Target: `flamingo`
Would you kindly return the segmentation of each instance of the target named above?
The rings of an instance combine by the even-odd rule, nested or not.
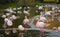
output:
[[[21,25],[19,25],[18,27],[18,31],[19,30],[23,31],[24,29],[25,28]]]
[[[4,22],[7,22],[8,20],[8,18],[6,18],[5,17]]]
[[[23,24],[28,24],[29,20],[30,19],[25,18],[23,21]]]
[[[23,10],[24,14],[30,15],[30,13],[29,12],[24,10],[24,12]]]
[[[41,28],[42,37],[44,37],[44,28],[46,24],[43,22],[39,20],[38,20],[36,24],[36,27]]]
[[[19,10],[23,8],[21,7],[20,7],[16,9],[18,9]]]
[[[16,12],[21,14],[22,12],[23,11],[18,11]]]
[[[36,5],[37,8],[40,6]]]
[[[29,20],[26,15],[25,18],[23,21],[23,23],[24,25],[29,23]]]
[[[14,10],[16,10],[16,8],[11,9]]]
[[[14,23],[10,20],[7,21],[7,26],[12,26],[13,24]]]
[[[59,31],[57,29],[57,27],[56,27],[51,28],[55,31]]]
[[[6,15],[2,15],[2,18],[6,18]]]
[[[6,13],[6,16],[9,16],[10,14],[11,13]]]
[[[36,27],[44,28],[45,27],[45,23],[40,21],[39,19],[36,24]]]
[[[12,20],[16,20],[18,18],[14,15],[13,15],[9,18]]]
[[[6,24],[8,20],[8,18],[4,18],[4,23],[3,27],[6,28],[7,27]]]
[[[12,8],[9,8],[5,10],[9,12],[11,13],[15,13],[14,12]]]
[[[55,9],[55,7],[52,7],[52,11],[56,10]]]
[[[22,25],[19,25],[18,28],[19,32],[20,30],[19,37],[23,37],[23,35],[22,31],[26,30],[25,29]]]
[[[27,8],[30,9],[29,5]]]
[[[43,9],[43,6],[39,6],[38,10],[39,9]]]
[[[9,8],[5,10],[7,11],[11,10],[9,9]]]
[[[9,27],[7,26],[12,26],[13,25],[12,21],[7,18],[4,19],[5,24],[4,22],[4,28]],[[5,32],[8,36],[10,32],[11,31],[7,30]]]
[[[60,25],[58,28],[58,31],[60,31]]]

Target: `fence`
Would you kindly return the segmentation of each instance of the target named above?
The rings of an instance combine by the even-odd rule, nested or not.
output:
[[[19,37],[19,33],[20,35],[20,37],[37,37],[41,37],[42,33],[41,34],[41,29],[39,28],[26,28],[25,31],[21,32],[23,33],[19,32],[17,28],[13,28],[15,29],[18,31],[17,32],[16,33],[12,33],[12,31],[9,35],[5,34],[5,30],[12,30],[14,29],[12,28],[10,29],[0,29],[0,37]],[[48,30],[44,29],[44,37],[60,37],[60,32],[57,32],[52,30]],[[3,33],[3,31],[4,31],[4,32]],[[2,33],[1,34],[1,32],[2,32]],[[22,35],[23,36],[21,36],[21,35]]]

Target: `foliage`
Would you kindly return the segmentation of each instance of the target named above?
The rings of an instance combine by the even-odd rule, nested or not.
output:
[[[35,0],[19,0],[19,3],[17,3],[21,6],[35,6],[36,2]]]
[[[16,2],[18,0],[0,0],[0,4],[6,4]]]

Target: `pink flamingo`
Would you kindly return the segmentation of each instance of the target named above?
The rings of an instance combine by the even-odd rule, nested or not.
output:
[[[29,23],[29,20],[26,15],[25,18],[23,21],[23,23],[24,25]]]
[[[44,28],[46,24],[40,20],[38,20],[36,24],[36,27],[41,28],[42,35],[40,36],[44,37]]]

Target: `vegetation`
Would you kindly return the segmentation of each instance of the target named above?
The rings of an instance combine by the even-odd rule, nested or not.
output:
[[[18,3],[16,2],[17,0],[15,1],[15,0],[13,0],[13,1],[11,0],[12,2],[10,2],[10,0],[9,0],[9,3],[7,2],[7,0],[6,1],[5,0],[0,0],[0,8],[2,10],[11,7],[13,8],[16,7],[16,8],[20,6],[30,6],[31,5],[32,7],[31,7],[31,11],[30,12],[31,15],[29,17],[32,17],[38,15],[39,13],[34,12],[36,11],[36,8],[32,6],[36,5],[36,4],[41,5],[41,3],[37,1],[37,2],[35,2],[33,0],[26,0],[26,2],[24,4],[23,1],[25,1],[23,0],[23,1],[21,0],[21,3]],[[23,13],[22,14],[14,14],[21,17],[20,18],[14,21],[14,23],[12,27],[17,28],[18,27],[18,25],[23,25],[25,27],[22,22],[24,18],[25,14]],[[34,30],[32,31],[32,30],[31,31],[26,31],[26,32],[24,32],[24,36],[26,36],[26,35],[30,34],[29,37],[30,37],[30,35],[32,35],[32,37],[34,36],[34,37],[40,37],[38,35],[39,34],[39,31],[36,31]],[[4,28],[2,27],[4,23],[4,20],[1,18],[1,16],[4,12],[0,12],[0,19],[1,19],[0,21],[0,29]],[[51,26],[52,27],[52,26],[57,26],[57,23],[56,23],[57,21],[55,20],[55,21],[52,21],[53,23],[50,24],[53,25]],[[11,34],[10,37],[15,37],[18,36],[18,33],[14,34],[14,35],[12,35],[13,33]],[[5,37],[5,34],[4,31],[0,31],[0,34],[4,34]],[[5,3],[4,5],[3,3]],[[30,27],[29,25],[28,27]],[[4,1],[4,2],[1,2]],[[50,26],[48,27],[49,28]],[[20,4],[18,5],[18,4]],[[36,24],[36,22],[35,23]],[[8,4],[7,4],[8,3]],[[50,28],[51,29],[51,28]],[[36,35],[36,36],[35,36]]]

